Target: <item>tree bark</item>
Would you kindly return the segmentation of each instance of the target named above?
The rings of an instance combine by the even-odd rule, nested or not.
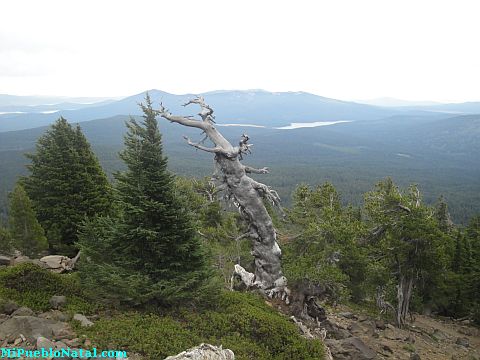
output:
[[[414,278],[400,273],[399,283],[397,289],[397,297],[396,320],[397,326],[401,329],[406,323],[406,319],[409,312],[409,306],[412,294]]]
[[[190,117],[172,115],[161,104],[158,114],[166,120],[186,126],[198,128],[206,135],[204,140],[198,143],[193,143],[189,138],[184,137],[188,144],[200,150],[214,154],[215,170],[212,179],[216,182],[218,187],[225,192],[226,196],[238,209],[249,225],[249,236],[253,242],[253,253],[255,264],[255,273],[253,277],[245,277],[245,270],[239,265],[235,266],[235,271],[240,277],[249,279],[248,287],[255,286],[266,291],[271,296],[287,291],[285,278],[282,273],[281,266],[281,250],[277,243],[277,237],[272,220],[264,205],[263,200],[269,201],[273,204],[279,206],[280,200],[277,193],[269,187],[250,178],[246,173],[268,174],[268,168],[256,169],[242,164],[243,155],[250,153],[251,144],[248,144],[249,137],[244,133],[237,146],[233,146],[216,128],[212,109],[205,103],[203,97],[198,97],[183,105],[196,104],[201,108],[199,115],[201,120]],[[213,143],[214,147],[207,147],[202,144],[207,138]]]

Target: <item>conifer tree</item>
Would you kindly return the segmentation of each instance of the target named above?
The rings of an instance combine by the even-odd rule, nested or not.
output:
[[[12,249],[11,244],[11,237],[9,232],[8,229],[0,225],[0,255],[9,255]]]
[[[105,174],[85,137],[78,126],[75,128],[67,122],[64,118],[60,118],[43,136],[38,139],[35,153],[26,155],[31,159],[31,165],[29,165],[30,175],[23,180],[25,188],[32,201],[40,222],[45,231],[50,244],[50,251],[67,255],[71,255],[75,253],[74,243],[77,239],[78,227],[85,218],[98,214],[104,214],[110,209],[111,197],[110,185]]]
[[[48,248],[48,243],[43,230],[36,217],[31,201],[23,188],[20,184],[17,184],[10,196],[9,228],[13,247],[29,257],[33,257],[37,255]]]
[[[454,227],[454,225],[449,212],[448,210],[448,206],[443,196],[441,196],[438,200],[435,209],[435,215],[438,221],[439,225],[440,228],[443,232],[448,233],[452,231]]]
[[[480,214],[471,219],[466,230],[466,236],[468,240],[471,252],[470,266],[468,270],[467,285],[468,288],[469,298],[472,304],[471,311],[475,322],[480,325],[480,249]]]
[[[125,147],[120,156],[127,166],[126,172],[116,174],[116,204],[121,216],[116,219],[101,219],[85,224],[79,244],[86,257],[91,260],[83,265],[81,271],[84,281],[98,287],[101,283],[104,295],[138,305],[149,303],[168,305],[197,296],[208,283],[210,272],[187,206],[175,192],[174,176],[167,171],[167,159],[163,153],[162,142],[151,100],[147,94],[146,104],[140,104],[144,114],[141,124],[132,118],[127,124],[128,131],[125,137]]]
[[[395,274],[396,280],[397,297],[396,318],[397,325],[401,327],[405,324],[407,316],[410,311],[410,302],[417,286],[420,281],[427,284],[438,284],[439,280],[446,272],[448,264],[447,253],[453,252],[452,239],[440,231],[438,223],[434,217],[434,210],[422,203],[420,192],[416,185],[411,185],[406,192],[401,192],[389,177],[388,178],[376,185],[374,190],[365,195],[365,208],[372,230],[370,240],[377,255],[382,268]],[[423,295],[427,302],[431,301],[431,292],[427,289],[423,289]]]

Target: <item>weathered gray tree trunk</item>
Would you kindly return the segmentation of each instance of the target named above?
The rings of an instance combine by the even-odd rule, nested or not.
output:
[[[265,199],[279,206],[279,199],[278,194],[267,186],[252,179],[247,174],[251,173],[264,174],[268,173],[268,168],[257,169],[241,164],[242,155],[250,152],[249,138],[244,133],[240,140],[238,146],[234,146],[216,129],[214,120],[213,111],[204,101],[203,97],[198,97],[183,105],[196,104],[201,108],[199,115],[201,120],[190,117],[172,115],[161,105],[158,114],[167,120],[186,126],[200,129],[205,135],[205,139],[199,143],[192,142],[189,138],[185,137],[188,144],[198,149],[214,154],[215,170],[212,178],[217,182],[219,190],[224,191],[228,197],[239,210],[249,225],[249,236],[253,241],[253,249],[252,254],[255,260],[255,275],[251,276],[239,265],[235,265],[235,272],[245,283],[247,287],[257,287],[263,290],[271,296],[280,294],[285,296],[286,286],[286,278],[282,275],[281,264],[281,251],[277,243],[276,233],[272,220],[265,207],[263,201]],[[215,147],[207,147],[201,144],[208,139],[213,143]]]
[[[396,320],[397,326],[401,328],[405,327],[407,316],[410,312],[409,306],[412,294],[414,280],[412,276],[409,276],[401,274],[397,288],[397,297]]]

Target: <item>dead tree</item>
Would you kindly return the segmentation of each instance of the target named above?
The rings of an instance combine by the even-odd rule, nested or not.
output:
[[[235,147],[216,129],[212,107],[206,104],[202,97],[197,97],[183,105],[195,104],[200,106],[199,120],[191,116],[180,116],[172,114],[161,104],[158,114],[166,120],[188,127],[198,128],[205,136],[203,140],[197,143],[191,141],[188,137],[184,137],[188,144],[197,149],[214,154],[215,167],[212,179],[226,196],[238,209],[249,226],[248,236],[252,239],[253,245],[252,253],[255,264],[255,274],[250,274],[239,265],[235,265],[235,273],[245,284],[247,288],[259,288],[270,296],[278,296],[287,297],[286,278],[282,275],[281,264],[281,252],[272,220],[265,207],[263,201],[268,201],[280,207],[278,194],[266,185],[258,182],[249,177],[248,174],[268,174],[268,168],[258,169],[241,164],[244,155],[250,153],[249,135],[243,134]],[[213,143],[214,147],[208,147],[203,144],[208,139]]]

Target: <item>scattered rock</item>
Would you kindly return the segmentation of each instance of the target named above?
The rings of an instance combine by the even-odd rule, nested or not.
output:
[[[80,314],[76,314],[73,316],[73,320],[76,320],[80,322],[81,324],[81,326],[88,327],[92,326],[93,324],[93,322],[92,322],[85,317],[84,315]]]
[[[56,342],[55,343],[55,348],[58,349],[66,349],[69,347],[62,341],[58,341]],[[79,343],[78,347],[80,345]]]
[[[16,257],[12,260],[11,261],[11,265],[16,265],[24,263],[30,263],[31,261],[31,259],[27,256],[26,256],[21,255]]]
[[[185,351],[177,355],[168,357],[164,360],[235,360],[234,354],[231,350],[227,349],[222,349],[222,346],[218,347],[211,345],[202,343],[202,344],[194,348]]]
[[[415,352],[416,353],[411,353],[410,358],[410,360],[421,360],[421,358],[419,354]]]
[[[37,338],[40,336],[47,338],[51,338],[54,336],[54,332],[58,333],[59,332],[69,330],[68,324],[61,322],[29,316],[14,316],[0,324],[0,339],[16,338],[23,334],[30,343],[35,343]]]
[[[329,339],[325,340],[325,344],[329,347],[334,359],[337,360],[341,360],[354,359],[361,360],[376,359],[376,352],[366,345],[361,339],[355,337],[351,337],[346,339],[340,340],[333,340]]]
[[[404,339],[404,337],[402,334],[400,329],[396,329],[396,327],[394,330],[388,329],[386,329],[384,333],[384,337],[390,340],[395,340],[395,341]]]
[[[456,344],[467,348],[470,346],[469,339],[464,337],[460,337],[456,339]]]
[[[37,338],[36,343],[36,349],[40,350],[41,349],[46,349],[44,350],[50,349],[54,349],[55,347],[54,343],[51,341],[44,337],[41,336]]]
[[[75,336],[74,332],[68,327],[64,327],[66,328],[59,328],[53,329],[53,336],[55,340],[73,339]]]
[[[392,349],[389,345],[385,344],[381,344],[382,350],[383,350],[391,354],[393,354],[394,351]]]
[[[4,314],[0,314],[0,324],[4,322],[5,321],[10,318],[8,315]]]
[[[49,301],[50,306],[54,309],[59,309],[65,305],[67,300],[65,296],[60,296],[54,295],[56,296],[52,296],[52,297]]]
[[[11,259],[11,258],[6,256],[0,255],[0,266],[8,266],[10,265],[12,260]]]
[[[72,339],[64,339],[63,341],[67,346],[68,347],[80,347],[82,344],[81,340],[78,338],[74,338]]]
[[[2,311],[4,314],[11,315],[14,311],[18,309],[19,307],[15,302],[9,301],[3,305]]]
[[[364,328],[357,323],[355,322],[354,322],[348,326],[348,330],[354,335],[361,335],[365,333],[366,332]]]
[[[70,320],[70,317],[66,314],[58,310],[50,310],[52,311],[45,312],[38,315],[38,317],[48,319],[50,319],[63,322]]]
[[[347,319],[356,319],[356,315],[352,314],[354,313],[348,312],[341,312],[339,313],[338,314],[338,315]]]
[[[476,332],[475,332],[474,328],[468,327],[463,327],[458,329],[458,332],[464,335],[471,336],[477,336]]]
[[[360,322],[364,322],[368,320],[368,317],[365,315],[362,315],[358,316],[358,321]]]
[[[33,316],[34,314],[34,313],[30,308],[26,307],[20,307],[11,314],[11,316]]]
[[[386,329],[386,325],[384,320],[380,319],[379,320],[375,320],[375,326],[377,329],[384,330]]]
[[[405,338],[405,342],[412,344],[414,344],[416,342],[415,335],[414,335],[411,333],[409,333],[408,337]]]
[[[438,341],[442,341],[446,339],[447,339],[447,337],[444,333],[437,329],[435,329],[433,333],[432,332],[431,337]]]
[[[321,323],[321,326],[325,328],[327,332],[327,337],[339,340],[341,339],[345,339],[352,336],[352,334],[348,331],[339,327],[338,325],[334,323],[330,320],[325,320],[325,321]]]
[[[61,273],[65,272],[66,270],[70,270],[69,267],[69,263],[71,260],[70,258],[65,256],[59,255],[48,255],[50,256],[41,257],[40,262],[42,262],[46,268],[54,272]]]

